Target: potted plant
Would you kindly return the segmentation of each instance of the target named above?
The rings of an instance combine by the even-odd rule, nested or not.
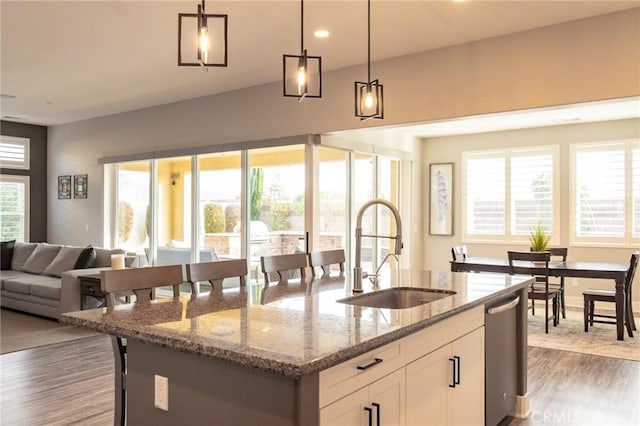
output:
[[[530,246],[530,250],[536,252],[543,252],[549,250],[549,243],[551,239],[551,235],[543,225],[539,224],[532,227],[529,236]]]

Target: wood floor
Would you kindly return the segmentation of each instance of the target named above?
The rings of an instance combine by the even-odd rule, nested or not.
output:
[[[110,339],[106,335],[0,355],[0,407],[0,424],[4,426],[13,425],[48,425],[113,425],[113,354]]]
[[[77,341],[6,354],[1,356],[0,424],[4,426],[15,425],[113,425],[113,360],[109,337],[102,336]],[[640,362],[629,361],[535,347],[529,347],[529,385],[531,416],[528,420],[506,419],[500,425],[607,425],[640,425]]]

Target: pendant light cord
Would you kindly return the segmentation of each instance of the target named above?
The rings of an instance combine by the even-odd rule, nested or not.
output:
[[[301,0],[301,50],[301,54],[304,50],[304,0]]]
[[[371,43],[370,38],[370,23],[371,19],[370,4],[371,0],[368,0],[368,29],[367,33],[368,43],[368,72],[367,83],[371,83],[370,70],[371,67],[370,50]]]

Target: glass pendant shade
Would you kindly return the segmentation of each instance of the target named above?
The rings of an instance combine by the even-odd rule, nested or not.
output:
[[[306,97],[313,98],[321,98],[322,94],[321,75],[321,57],[315,56],[308,56],[306,50],[303,50],[302,55],[283,55],[283,95],[286,97],[295,97],[301,100]]]
[[[227,67],[228,25],[228,15],[214,14],[206,14],[204,10],[204,0],[198,6],[197,13],[178,13],[178,66]]]
[[[362,120],[365,120],[373,118],[382,119],[384,118],[383,84],[379,84],[378,79],[370,82],[354,82],[355,94],[355,115]]]

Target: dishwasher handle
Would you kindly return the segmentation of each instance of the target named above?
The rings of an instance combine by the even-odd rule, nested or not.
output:
[[[518,295],[516,298],[505,304],[494,307],[488,309],[487,312],[490,315],[498,314],[509,310],[513,308],[518,305],[520,301],[520,297]]]

